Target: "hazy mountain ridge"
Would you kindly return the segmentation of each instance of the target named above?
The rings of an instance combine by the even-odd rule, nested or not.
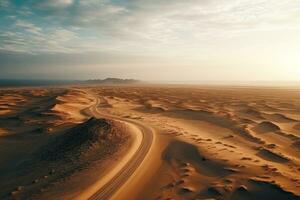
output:
[[[138,83],[141,81],[134,79],[128,79],[112,78],[107,78],[103,79],[93,79],[85,81],[84,82],[84,83],[95,84],[131,84]]]

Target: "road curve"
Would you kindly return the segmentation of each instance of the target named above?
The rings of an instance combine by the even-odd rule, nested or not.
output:
[[[105,117],[118,120],[118,121],[122,121],[130,123],[139,128],[142,134],[142,140],[140,145],[137,150],[134,154],[121,170],[119,171],[102,187],[89,198],[89,200],[106,200],[111,198],[122,186],[130,177],[136,170],[140,165],[148,153],[153,142],[153,130],[140,122],[136,121],[137,120],[125,119],[107,114],[99,113],[98,107],[100,103],[100,99],[97,97],[95,105],[90,108],[91,113],[96,117]]]

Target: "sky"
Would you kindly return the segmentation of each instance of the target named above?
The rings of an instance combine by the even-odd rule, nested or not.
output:
[[[298,81],[300,76],[300,0],[294,0],[119,0],[0,0],[0,79],[90,79],[110,77],[133,78],[144,80],[183,81]]]

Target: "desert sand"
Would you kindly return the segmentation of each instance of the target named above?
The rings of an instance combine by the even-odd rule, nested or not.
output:
[[[83,86],[60,88],[8,89],[0,91],[0,179],[0,199],[88,199],[98,199],[93,194],[97,193],[109,199],[176,199],[243,199],[300,199],[300,89],[290,88],[218,86],[156,85],[115,85],[113,86]],[[117,181],[110,182],[119,171],[125,171]],[[102,189],[106,183],[110,183],[109,187]],[[139,149],[146,144],[147,148]]]

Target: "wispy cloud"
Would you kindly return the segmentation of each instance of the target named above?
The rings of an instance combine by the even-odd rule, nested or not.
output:
[[[17,20],[15,24],[16,28],[20,28],[23,29],[23,30],[33,34],[40,35],[42,30],[40,27],[38,27],[35,25],[31,23],[27,22],[23,20]]]
[[[40,8],[46,9],[49,8],[56,8],[56,9],[60,8],[64,8],[70,6],[74,3],[74,0],[47,0],[45,1],[40,1],[35,3],[35,5],[36,5]]]
[[[0,8],[5,8],[9,6],[10,5],[9,0],[0,0]]]
[[[299,5],[296,1],[288,0],[275,0],[271,3],[267,0],[249,0],[221,1],[215,0],[205,1],[182,1],[178,0],[172,1],[148,1],[144,0],[132,1],[86,0],[51,0],[47,1],[29,1],[20,7],[21,10],[31,13],[30,17],[26,17],[26,20],[21,19],[17,19],[15,25],[12,29],[22,29],[29,34],[40,35],[44,40],[49,39],[49,34],[59,34],[55,37],[53,36],[50,43],[60,44],[58,50],[60,53],[62,49],[73,50],[89,51],[91,49],[95,50],[100,46],[116,45],[116,49],[141,48],[146,46],[148,50],[157,48],[158,43],[164,47],[182,45],[183,48],[198,47],[206,41],[207,45],[212,42],[211,38],[235,37],[246,32],[261,31],[272,31],[288,29],[299,29],[300,26]],[[22,37],[32,39],[28,41],[28,50],[31,43],[37,42],[37,36],[28,36],[24,33]],[[76,35],[76,40],[75,45],[70,45],[68,41],[74,41],[74,35]],[[60,33],[55,33],[54,29],[64,30],[64,34]],[[10,7],[11,5],[2,0],[2,4]],[[89,42],[93,40],[89,45],[85,44]],[[31,52],[36,51],[32,47]],[[14,3],[14,7],[19,6]],[[55,49],[51,47],[51,52]],[[93,48],[92,43],[96,44]],[[3,44],[8,41],[2,41]]]
[[[157,70],[157,77],[162,76],[160,67],[167,71],[178,71],[177,76],[187,73],[190,78],[196,79],[203,74],[203,78],[209,77],[213,79],[216,71],[221,72],[222,76],[230,71],[238,77],[242,77],[243,73],[250,72],[260,77],[267,76],[270,72],[289,67],[293,69],[298,68],[300,53],[299,49],[300,37],[300,3],[296,0],[229,0],[225,1],[215,0],[92,0],[40,0],[14,1],[0,0],[0,68],[5,65],[8,72],[11,66],[18,66],[23,65],[39,67],[48,66],[73,66],[75,71],[75,66],[93,65],[90,69],[103,69],[102,73],[110,71],[110,67],[122,67],[140,72],[147,68],[149,74],[155,74],[155,70],[150,69],[155,66]],[[80,75],[84,71],[78,67],[77,71]],[[284,74],[278,72],[275,76],[280,77]],[[247,73],[244,78],[250,77]]]
[[[72,48],[72,45],[77,38],[76,33],[66,29],[58,27],[44,28],[39,27],[27,21],[18,19],[10,30],[4,31],[0,31],[0,37],[2,41],[0,44],[0,49],[3,50],[11,51],[28,53],[57,52],[67,53],[76,51],[77,50]]]

